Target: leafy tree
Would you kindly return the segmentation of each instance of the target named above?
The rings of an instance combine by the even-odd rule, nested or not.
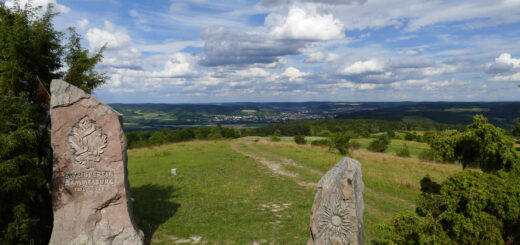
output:
[[[419,158],[419,159],[427,161],[435,161],[435,156],[434,152],[430,149],[425,149],[421,151],[418,156]]]
[[[484,116],[480,115],[476,115],[472,124],[468,125],[465,131],[458,138],[454,147],[454,152],[457,159],[462,163],[464,168],[468,166],[481,168],[484,172],[495,172],[501,169],[511,169],[518,161],[518,156],[516,151],[514,148],[514,142],[510,137],[506,136],[504,130],[496,127],[488,122]]]
[[[240,137],[240,131],[232,128],[224,128],[223,130],[225,139],[226,138],[230,138],[232,139]]]
[[[149,141],[151,145],[155,145],[164,144],[172,141],[171,132],[171,130],[167,129],[162,129],[164,130],[157,131],[150,136]]]
[[[350,141],[350,148],[353,149],[357,150],[358,149],[362,146],[361,145],[358,141],[354,140]]]
[[[520,136],[520,119],[517,124],[517,126],[516,124],[512,131],[513,136],[517,137],[518,139]]]
[[[211,128],[211,132],[208,136],[208,139],[219,139],[223,138],[222,133],[222,129],[221,125],[215,125],[215,126]]]
[[[282,134],[281,134],[280,130],[277,129],[271,137],[271,141],[276,142],[280,141],[282,139],[280,138]]]
[[[396,137],[396,135],[394,131],[392,130],[388,130],[387,133],[387,137],[390,139],[392,139]]]
[[[103,74],[101,74],[94,70],[95,65],[100,62],[103,57],[102,54],[104,47],[99,50],[91,57],[88,56],[88,50],[83,48],[80,43],[81,37],[73,27],[69,27],[69,41],[66,47],[67,51],[67,55],[65,57],[65,61],[69,69],[64,76],[64,80],[84,90],[85,92],[90,93],[95,88],[105,83],[107,77]]]
[[[318,136],[325,137],[329,137],[331,134],[332,133],[328,130],[321,130],[318,134]]]
[[[455,162],[456,160],[454,148],[460,137],[461,133],[455,130],[446,130],[434,136],[429,136],[429,141],[430,147],[434,155],[435,159],[445,162]]]
[[[330,144],[329,150],[333,149],[337,149],[341,155],[346,155],[350,147],[350,141],[351,137],[352,136],[347,133],[337,132],[332,134],[329,138]]]
[[[437,136],[437,132],[432,130],[429,130],[425,132],[423,136],[424,142],[428,143],[429,145]]]
[[[307,144],[307,141],[305,140],[305,136],[301,135],[295,135],[294,138],[295,143],[298,144]]]
[[[390,141],[387,136],[388,135],[382,135],[378,136],[377,138],[370,142],[368,148],[370,151],[379,152],[383,152],[387,149],[390,142]]]
[[[64,76],[60,70],[64,64],[64,55],[68,57],[70,50],[61,45],[63,33],[54,30],[52,20],[55,15],[50,7],[41,15],[36,15],[36,9],[30,7],[22,8],[18,7],[7,8],[4,3],[0,3],[0,143],[0,241],[4,244],[47,244],[52,227],[51,181],[52,177],[52,150],[50,145],[49,128],[50,124],[47,103],[50,81]],[[98,79],[82,87],[88,92],[103,81]],[[73,64],[81,63],[71,55],[68,59]],[[100,59],[91,61],[91,72],[94,66]],[[76,72],[74,77],[81,75],[81,70]],[[87,72],[86,78],[93,74]],[[78,49],[83,50],[78,42]]]
[[[311,143],[312,146],[330,146],[330,141],[327,139],[320,139],[318,140],[313,140]]]
[[[410,157],[410,153],[408,147],[406,143],[405,142],[402,146],[402,148],[397,152],[397,156],[406,157]]]
[[[405,135],[404,139],[410,141],[412,141],[416,139],[415,135],[409,132],[406,132]]]

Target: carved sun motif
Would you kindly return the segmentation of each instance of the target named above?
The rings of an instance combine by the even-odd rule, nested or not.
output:
[[[103,133],[101,128],[97,127],[94,121],[87,116],[85,116],[78,122],[73,126],[71,131],[68,137],[68,145],[72,148],[73,152],[73,157],[76,162],[81,165],[86,167],[87,169],[94,167],[94,165],[100,162],[101,158],[101,154],[104,153],[104,150],[107,146],[107,135]]]
[[[319,235],[327,240],[328,244],[331,244],[330,238],[341,241],[341,243],[346,245],[350,244],[349,239],[353,234],[354,229],[354,225],[351,221],[351,211],[345,201],[337,199],[327,201],[321,208],[321,213],[319,217],[318,227]]]

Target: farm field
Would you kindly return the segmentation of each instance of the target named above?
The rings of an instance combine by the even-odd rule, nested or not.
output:
[[[232,140],[208,141],[195,141],[129,150],[129,175],[132,196],[135,200],[134,211],[137,224],[144,231],[147,242],[153,244],[203,242],[223,244],[305,244],[309,238],[308,229],[310,212],[316,189],[316,184],[323,175],[344,156],[329,152],[327,148],[297,145],[283,138],[281,142],[271,142],[259,137],[249,137]],[[361,162],[365,189],[364,199],[365,203],[364,221],[367,242],[384,235],[377,225],[387,221],[400,212],[413,211],[420,186],[418,181],[428,173],[437,182],[462,169],[459,165],[423,162],[415,158],[402,158],[388,153],[375,153],[361,149],[352,152],[350,156]],[[411,152],[420,151],[414,148],[423,146],[407,142]],[[170,173],[170,168],[177,168],[179,173],[176,177]]]

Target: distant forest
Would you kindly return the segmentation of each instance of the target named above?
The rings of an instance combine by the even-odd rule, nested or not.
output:
[[[354,137],[370,137],[370,134],[393,131],[424,131],[431,130],[440,131],[448,129],[462,130],[465,126],[436,123],[420,122],[397,122],[381,120],[365,119],[327,119],[325,120],[316,120],[298,121],[274,124],[259,127],[238,129],[236,128],[225,128],[219,125],[214,126],[210,128],[187,128],[174,130],[168,129],[162,129],[158,131],[135,131],[126,133],[129,148],[157,145],[174,142],[179,142],[197,139],[201,140],[210,139],[235,138],[247,136],[270,136],[278,133],[282,136],[318,136],[327,137],[336,132],[347,132]],[[421,135],[410,134],[412,140],[422,141]]]

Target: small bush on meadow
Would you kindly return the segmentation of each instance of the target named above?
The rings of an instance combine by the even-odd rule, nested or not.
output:
[[[312,146],[327,146],[327,148],[330,144],[330,141],[327,139],[320,139],[318,140],[313,140],[311,143]]]
[[[350,147],[350,142],[351,137],[349,134],[345,133],[337,132],[339,133],[334,133],[329,137],[330,143],[329,150],[333,149],[334,148],[338,150],[340,154],[345,155],[348,151]]]
[[[430,149],[426,149],[422,151],[418,154],[419,159],[426,161],[433,161],[435,160],[434,156],[434,152]]]
[[[359,142],[354,140],[350,142],[350,148],[356,150],[360,149],[361,146]]]
[[[395,138],[396,136],[395,132],[392,130],[388,130],[390,131],[386,131],[388,132],[386,133],[388,138],[391,139]]]
[[[368,148],[370,151],[379,152],[383,152],[387,149],[390,142],[390,139],[388,139],[387,135],[383,135],[385,134],[378,136],[377,138],[370,142]]]
[[[331,134],[332,133],[328,130],[323,130],[319,132],[317,136],[325,137],[329,137]]]
[[[280,138],[282,134],[281,135],[281,131],[277,129],[271,137],[270,140],[274,142],[278,142],[282,139]]]
[[[397,156],[406,157],[410,157],[410,152],[408,147],[406,143],[405,142],[402,146],[402,148],[397,152]]]
[[[306,141],[304,136],[302,135],[295,135],[294,138],[295,143],[298,144],[307,144],[307,141]]]

